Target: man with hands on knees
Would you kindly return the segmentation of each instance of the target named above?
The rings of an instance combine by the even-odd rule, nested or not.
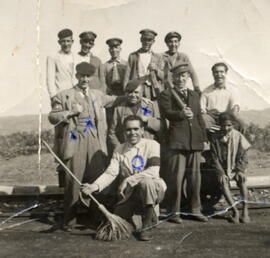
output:
[[[151,233],[148,229],[153,227],[157,223],[158,219],[159,204],[163,199],[166,188],[166,183],[159,177],[160,161],[160,146],[156,141],[142,138],[144,131],[142,118],[133,114],[125,118],[124,123],[126,142],[117,147],[114,152],[110,164],[104,173],[96,180],[91,184],[83,184],[82,189],[83,194],[87,195],[94,192],[99,193],[113,182],[117,177],[119,180],[118,191],[118,196],[119,200],[115,208],[114,213],[125,219],[130,220],[134,219],[134,215],[139,215],[142,219],[142,228],[135,224],[136,228],[140,228],[138,232],[138,238],[142,241],[148,241],[152,239]]]
[[[174,216],[169,220],[175,223],[182,223],[179,215],[181,204],[182,185],[185,177],[187,180],[187,193],[189,207],[193,217],[200,221],[204,222],[208,219],[202,215],[201,210],[200,194],[201,180],[200,166],[201,158],[201,153],[207,140],[205,131],[205,127],[201,112],[199,97],[197,92],[187,89],[186,84],[190,74],[189,63],[180,63],[171,69],[172,75],[173,89],[168,88],[161,93],[160,98],[160,109],[165,118],[169,120],[169,137],[168,141],[169,150],[167,164],[167,173],[163,175],[168,188],[165,198],[165,204],[168,213]]]

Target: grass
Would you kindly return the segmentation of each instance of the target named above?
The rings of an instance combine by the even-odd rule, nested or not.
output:
[[[40,170],[39,165],[38,155],[22,156],[17,157],[9,160],[1,160],[0,179],[0,185],[37,185],[41,184],[52,185],[58,185],[58,178],[56,172],[56,164],[53,158],[49,153],[41,154]],[[251,149],[249,153],[249,164],[248,175],[270,175],[270,153],[263,153],[256,150]]]

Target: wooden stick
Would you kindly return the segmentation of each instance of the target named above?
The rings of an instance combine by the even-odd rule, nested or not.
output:
[[[42,140],[42,142],[53,156],[63,167],[70,176],[81,186],[82,184],[78,179],[72,172],[62,161],[53,151],[46,141]],[[89,194],[90,198],[99,206],[102,206],[92,194]]]
[[[168,79],[168,85],[172,93],[178,104],[180,108],[184,109],[187,105],[183,102],[176,92],[172,83],[170,79]]]

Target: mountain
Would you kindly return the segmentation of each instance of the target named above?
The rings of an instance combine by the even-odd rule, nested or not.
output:
[[[26,132],[38,132],[39,128],[39,115],[24,115],[22,116],[16,116],[0,117],[0,135],[8,135],[13,133],[25,131]],[[53,126],[49,123],[47,114],[42,114],[41,118],[42,130],[46,130],[52,128]]]
[[[14,116],[0,117],[0,135],[6,135],[21,131],[29,132],[33,131],[38,132],[39,126],[39,115],[24,115],[22,116]],[[240,116],[247,124],[251,123],[258,124],[261,128],[270,123],[270,108],[262,110],[257,110],[241,111]],[[42,130],[46,130],[54,128],[49,122],[47,114],[42,114],[41,119]]]
[[[266,108],[268,109],[261,110],[257,110],[241,111],[240,114],[241,117],[247,124],[252,123],[259,125],[261,127],[263,127],[270,123],[270,108]]]

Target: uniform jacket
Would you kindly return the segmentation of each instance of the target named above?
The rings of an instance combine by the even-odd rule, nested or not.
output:
[[[124,131],[124,127],[123,122],[126,117],[133,114],[132,110],[128,107],[127,101],[125,101],[115,108],[113,117],[109,131],[108,136],[109,141],[114,148],[119,145],[125,142]],[[141,100],[140,106],[136,114],[139,116],[143,116],[146,109],[147,114],[145,115],[148,116],[148,121],[147,125],[145,129],[144,138],[150,139],[154,139],[156,134],[160,131],[160,114],[158,109],[151,100],[143,98]]]
[[[54,99],[53,108],[49,115],[49,120],[53,125],[57,124],[55,134],[55,150],[57,155],[63,160],[67,160],[73,157],[76,146],[77,141],[70,138],[70,132],[75,130],[78,123],[77,118],[75,117],[66,120],[67,115],[72,111],[72,104],[76,103],[75,95],[76,91],[76,87],[73,88],[59,92]],[[93,103],[96,120],[96,128],[98,137],[102,151],[107,154],[106,138],[107,132],[107,127],[105,114],[104,107],[112,106],[118,104],[118,100],[119,101],[125,97],[120,97],[104,95],[101,91],[93,89],[89,90],[89,96]]]
[[[72,88],[74,85],[74,80],[75,76],[74,71],[74,64],[73,67],[69,67],[61,61],[61,55],[64,55],[59,52],[57,54],[50,56],[47,57],[46,81],[49,94],[51,98],[56,95],[59,91]],[[74,62],[74,54],[71,54],[73,59]]]
[[[160,98],[160,106],[161,112],[165,118],[169,120],[169,145],[170,149],[179,150],[203,150],[203,142],[207,140],[206,137],[205,126],[204,121],[202,117],[199,98],[199,95],[195,92],[191,90],[187,89],[188,96],[186,100],[182,95],[179,94],[180,98],[190,107],[194,115],[193,119],[190,120],[184,117],[180,110],[182,110],[178,105],[170,89],[166,89],[161,93]]]
[[[125,76],[124,81],[124,87],[126,86],[129,81],[135,79],[139,77],[138,70],[138,65],[140,49],[130,54],[128,60]],[[157,81],[162,82],[164,78],[163,67],[163,61],[162,57],[159,54],[152,52],[151,58],[151,62],[155,63],[157,65],[158,69],[156,73],[156,75]]]

